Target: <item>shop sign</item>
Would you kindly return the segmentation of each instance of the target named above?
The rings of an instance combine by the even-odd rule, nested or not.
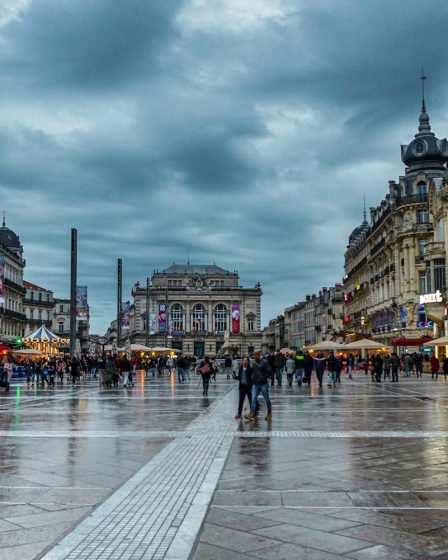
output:
[[[432,321],[419,321],[417,324],[418,328],[431,328],[434,326],[434,322]]]
[[[440,290],[438,290],[434,293],[430,294],[424,294],[420,295],[420,304],[435,303],[441,303],[442,301],[442,296]]]

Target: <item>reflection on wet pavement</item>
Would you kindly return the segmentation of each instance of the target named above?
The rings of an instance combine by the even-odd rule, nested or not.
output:
[[[396,384],[373,384],[361,374],[352,383],[345,380],[338,389],[272,388],[273,421],[265,422],[263,402],[260,418],[254,422],[234,422],[237,395],[234,382],[222,379],[212,386],[209,398],[203,398],[196,381],[180,386],[172,379],[140,379],[136,388],[104,390],[91,380],[81,387],[38,390],[20,387],[13,393],[0,395],[0,512],[0,559],[65,558],[188,558],[198,530],[198,538],[191,559],[297,559],[329,560],[339,558],[405,560],[448,557],[448,383],[405,379]],[[112,511],[118,511],[116,530],[110,535],[104,530]],[[129,522],[128,540],[122,535]],[[73,545],[55,546],[59,542]]]

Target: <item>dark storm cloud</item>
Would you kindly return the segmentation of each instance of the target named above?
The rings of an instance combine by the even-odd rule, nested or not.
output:
[[[123,257],[127,297],[134,282],[173,262],[213,262],[238,271],[245,286],[260,281],[264,288],[264,321],[305,295],[342,279],[343,257],[348,234],[360,222],[364,192],[369,205],[376,206],[387,191],[387,182],[403,172],[398,145],[408,142],[416,132],[420,100],[418,76],[423,63],[429,78],[427,99],[433,127],[439,137],[446,135],[448,118],[444,36],[447,18],[446,2],[325,0],[314,2],[294,0],[195,0],[152,2],[145,0],[25,0],[5,2],[5,15],[0,13],[0,194],[7,212],[8,224],[21,235],[27,261],[26,278],[54,289],[58,296],[68,296],[69,227],[79,228],[79,282],[89,285],[93,330],[104,331],[114,312],[115,259]]]

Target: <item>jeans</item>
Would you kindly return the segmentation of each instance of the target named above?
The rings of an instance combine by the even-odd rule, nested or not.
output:
[[[329,371],[329,385],[336,385],[336,372],[334,371]]]
[[[296,370],[295,374],[296,380],[299,386],[303,385],[302,384],[303,377],[304,373],[304,369],[300,368]]]
[[[322,383],[324,372],[324,370],[320,368],[316,368],[316,374],[318,379],[319,385],[319,387],[322,387]]]
[[[123,386],[126,386],[128,382],[129,372],[122,372],[123,380]]]
[[[282,384],[282,382],[283,368],[276,368],[276,377],[278,385],[281,386]]]
[[[268,413],[271,413],[271,402],[269,396],[269,383],[267,382],[262,385],[253,385],[252,390],[252,394],[251,411],[254,415],[256,412],[256,406],[259,394],[261,392],[265,401],[267,405]]]

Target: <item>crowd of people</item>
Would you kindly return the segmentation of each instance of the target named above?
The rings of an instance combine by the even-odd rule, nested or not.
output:
[[[401,371],[405,378],[415,374],[417,378],[422,377],[423,371],[431,371],[431,379],[438,379],[439,373],[448,378],[448,357],[443,357],[440,363],[436,357],[417,353],[407,353],[400,357],[397,353],[379,353],[369,356],[342,355],[329,352],[326,356],[321,352],[315,354],[298,350],[295,354],[276,352],[263,356],[260,351],[255,351],[251,357],[226,356],[224,360],[206,357],[201,359],[194,356],[140,356],[129,357],[125,354],[106,355],[99,357],[84,356],[80,358],[63,356],[51,356],[47,358],[28,359],[22,364],[28,385],[40,385],[52,387],[69,382],[75,387],[82,377],[97,378],[102,386],[109,388],[121,386],[125,388],[134,386],[136,370],[144,370],[146,377],[176,375],[180,384],[192,381],[192,374],[198,374],[202,382],[203,396],[208,396],[210,381],[216,379],[217,371],[222,371],[228,379],[232,378],[238,381],[239,395],[236,419],[241,421],[246,398],[249,406],[249,412],[243,416],[252,421],[257,417],[260,407],[258,396],[262,395],[267,407],[266,421],[272,420],[272,405],[268,389],[276,384],[281,388],[285,377],[288,386],[310,386],[313,372],[316,376],[319,388],[323,388],[325,372],[328,376],[327,386],[333,390],[341,381],[341,375],[344,371],[348,380],[352,379],[354,371],[362,371],[366,376],[370,373],[372,382],[388,381],[397,383]],[[0,384],[9,392],[13,371],[13,360],[7,356],[0,365]]]

